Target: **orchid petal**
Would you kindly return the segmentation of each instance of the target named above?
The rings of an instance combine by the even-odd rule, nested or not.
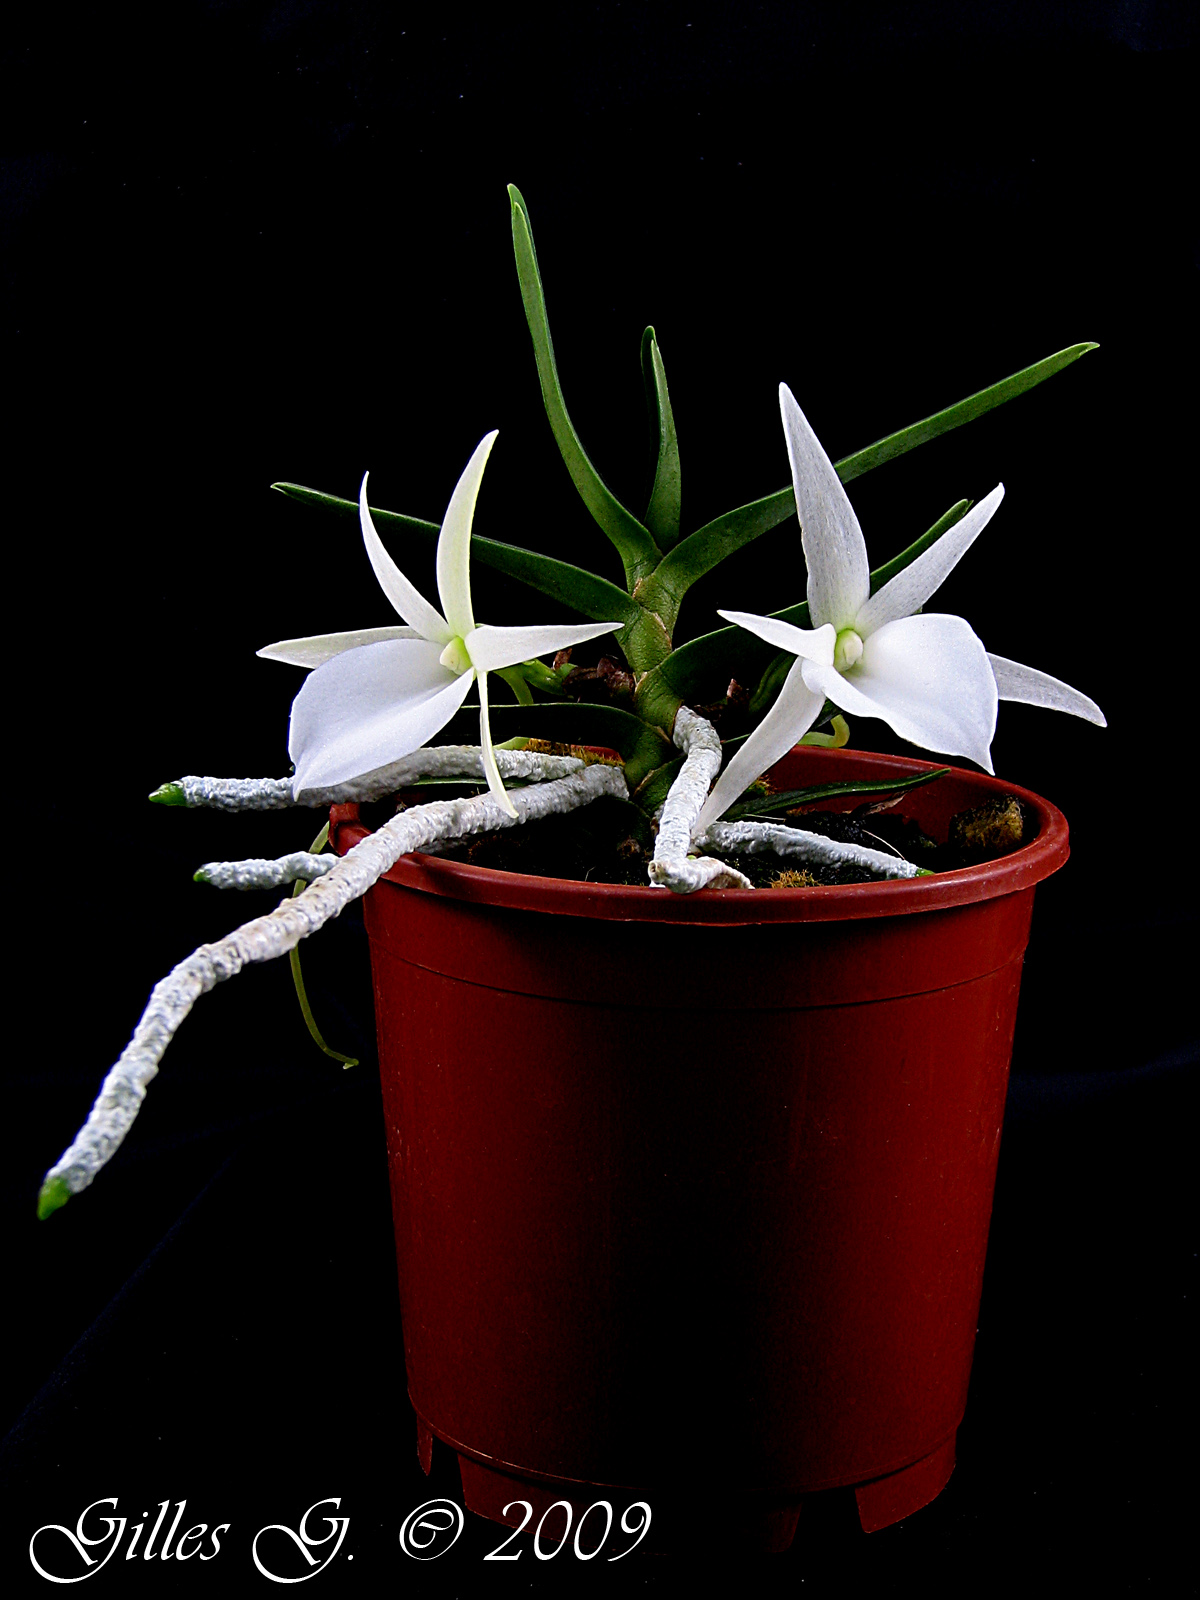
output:
[[[543,654],[577,645],[623,627],[621,621],[565,627],[554,625],[519,627],[500,627],[481,625],[464,636],[464,643],[472,662],[481,672],[503,669]]]
[[[384,767],[423,745],[449,721],[464,699],[474,676],[473,668],[456,677],[440,664],[438,643],[421,640],[395,640],[373,644],[337,655],[309,675],[292,706],[289,752],[296,767],[292,792],[331,786]]]
[[[1004,486],[1000,483],[990,494],[972,508],[928,549],[869,598],[858,612],[854,627],[863,639],[891,621],[913,616],[937,590],[990,520],[1004,496]]]
[[[516,810],[506,791],[498,769],[490,729],[489,706],[485,672],[479,672],[478,685],[480,704],[480,725],[483,765],[490,792],[511,816],[517,816]]]
[[[367,500],[367,475],[363,476],[359,500],[360,521],[367,553],[377,578],[389,601],[406,622],[415,629],[419,637],[445,645],[454,635],[442,616],[424,598],[396,566],[385,549],[374,526]]]
[[[1037,670],[989,653],[988,659],[992,667],[1000,700],[1023,703],[1054,709],[1078,716],[1101,727],[1107,727],[1106,719],[1096,703],[1064,682]]]
[[[805,559],[808,571],[807,592],[811,619],[818,624],[833,623],[838,631],[851,625],[870,592],[868,557],[860,525],[837,473],[788,387],[780,384],[780,401]]]
[[[693,837],[698,837],[736,801],[746,788],[796,744],[815,722],[824,704],[825,693],[809,688],[801,669],[810,664],[800,657],[791,669],[771,710],[739,748],[725,767],[700,811],[693,828]],[[817,669],[837,675],[831,667]]]
[[[474,452],[454,489],[443,520],[437,548],[436,567],[439,596],[452,634],[464,638],[475,627],[471,599],[469,567],[471,534],[475,506],[484,469],[498,432],[492,431],[484,437]]]
[[[415,629],[403,626],[394,626],[306,637],[281,641],[264,647],[256,652],[257,656],[310,669],[318,667],[344,651],[388,640],[420,638]]]
[[[832,666],[836,639],[836,629],[828,623],[814,630],[801,629],[780,619],[735,611],[719,610],[717,614],[726,620],[744,628],[778,649]]]
[[[990,743],[995,729],[997,703],[996,684],[983,645],[963,618],[934,613],[887,622],[864,642],[863,657],[847,675],[806,660],[800,666],[809,689],[823,694],[850,714],[880,718],[902,737],[923,748],[967,757],[991,773]]]

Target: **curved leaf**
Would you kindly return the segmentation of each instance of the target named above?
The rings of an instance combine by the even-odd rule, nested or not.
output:
[[[1099,347],[1095,341],[1086,341],[1066,348],[932,415],[881,439],[834,464],[840,480],[846,483],[879,465],[968,422],[1034,387],[1071,364],[1084,354]]]
[[[656,465],[654,482],[645,518],[646,526],[662,550],[668,550],[677,543],[680,535],[681,479],[678,443],[662,359],[652,325],[642,334],[641,359]]]
[[[945,775],[951,769],[944,767],[906,779],[884,782],[848,781],[830,783],[777,793],[737,803],[723,814],[722,821],[734,821],[753,816],[771,817],[801,806],[827,799],[881,793],[897,793],[919,787]]]
[[[471,542],[471,558],[521,582],[596,621],[624,619],[627,624],[638,620],[642,609],[621,587],[571,564],[515,546],[473,535]],[[282,481],[271,486],[291,499],[322,507],[344,516],[352,516],[357,527],[359,513],[357,503]],[[415,533],[437,540],[440,525],[372,507],[370,511],[378,529],[411,535]]]
[[[689,587],[721,561],[795,513],[794,492],[790,487],[725,513],[675,545],[674,549],[665,557],[639,596],[672,625],[682,598]],[[1091,341],[1070,347],[834,463],[839,478],[845,484],[881,464],[970,421],[1049,378],[1098,345]]]
[[[682,599],[692,584],[722,561],[795,513],[794,493],[790,488],[724,514],[680,541],[661,561],[651,576],[640,588],[638,597],[663,617],[672,628]]]
[[[290,499],[331,511],[339,515],[352,517],[357,527],[359,520],[359,502],[332,495],[290,482],[280,481],[272,484],[271,489]],[[396,532],[414,533],[437,539],[440,532],[440,524],[370,507],[371,515],[378,525],[386,525]]]
[[[556,441],[576,488],[591,514],[616,548],[622,560],[629,589],[654,569],[662,554],[650,533],[612,494],[589,459],[570,420],[557,371],[541,280],[527,209],[518,189],[509,185],[515,255],[523,301],[532,339],[545,408]]]

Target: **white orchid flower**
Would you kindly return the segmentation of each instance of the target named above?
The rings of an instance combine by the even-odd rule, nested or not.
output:
[[[579,626],[496,627],[474,623],[469,572],[471,528],[481,477],[497,434],[494,430],[480,442],[453,491],[440,531],[436,559],[437,584],[444,615],[427,602],[389,557],[373,524],[367,502],[367,476],[360,490],[360,519],[367,553],[384,593],[406,625],[282,641],[259,650],[257,655],[313,669],[292,706],[288,751],[295,766],[294,797],[309,789],[331,787],[385,768],[428,742],[454,716],[474,682],[480,698],[480,740],[489,789],[511,816],[516,814],[499,775],[490,734],[486,675],[548,652],[580,644],[622,627],[620,621]]]
[[[726,610],[718,614],[797,658],[774,705],[723,771],[696,822],[697,834],[718,818],[756,778],[797,743],[815,722],[827,698],[849,714],[882,719],[908,742],[945,754],[965,756],[992,773],[990,752],[999,698],[1052,707],[1105,726],[1104,716],[1092,700],[1047,674],[989,654],[967,622],[959,616],[919,612],[991,519],[1005,493],[1002,483],[907,567],[871,596],[867,552],[861,529],[839,477],[787,386],[780,385],[780,400],[808,575],[807,596],[814,633],[776,619]],[[832,637],[832,651],[825,652],[824,637]]]

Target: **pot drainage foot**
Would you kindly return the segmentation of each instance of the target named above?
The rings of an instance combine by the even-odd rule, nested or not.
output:
[[[622,1515],[638,1502],[651,1504],[653,1521],[645,1542],[645,1550],[657,1552],[693,1550],[699,1546],[729,1553],[783,1553],[792,1546],[802,1505],[799,1497],[786,1501],[755,1497],[726,1505],[719,1527],[708,1517],[700,1517],[696,1501],[628,1487],[539,1482],[502,1473],[462,1454],[458,1456],[465,1507],[475,1514],[513,1528],[526,1527],[532,1532],[545,1517],[548,1543],[561,1536],[564,1512],[551,1510],[556,1506],[569,1505],[574,1528],[597,1503],[611,1505],[614,1519],[603,1554],[629,1549],[630,1536],[620,1531]],[[601,1513],[593,1511],[589,1526],[593,1534]],[[632,1526],[640,1527],[639,1511]]]
[[[653,1524],[644,1548],[657,1551],[694,1549],[699,1541],[714,1549],[765,1554],[786,1552],[793,1543],[805,1495],[773,1497],[766,1494],[749,1494],[725,1503],[719,1528],[699,1514],[699,1501],[693,1497],[611,1485],[593,1486],[573,1481],[540,1481],[500,1470],[458,1453],[464,1507],[475,1514],[508,1527],[535,1529],[546,1519],[546,1539],[552,1541],[562,1535],[563,1507],[569,1507],[568,1528],[576,1527],[596,1503],[611,1505],[616,1528],[624,1511],[638,1501],[652,1505]],[[927,1456],[903,1469],[853,1488],[819,1492],[814,1498],[854,1494],[860,1525],[866,1534],[878,1531],[901,1521],[934,1500],[948,1482],[955,1464],[955,1435]],[[418,1422],[418,1453],[425,1471],[433,1436]]]
[[[620,1531],[620,1518],[638,1496],[637,1491],[600,1487],[590,1490],[585,1485],[572,1485],[573,1493],[564,1493],[559,1485],[542,1483],[504,1474],[461,1454],[458,1458],[465,1507],[476,1515],[512,1528],[527,1526],[531,1533],[545,1521],[544,1542],[551,1547],[563,1536],[563,1522],[577,1531],[590,1506],[606,1500],[615,1514],[608,1538],[595,1553],[607,1556],[630,1546],[631,1536]],[[589,1541],[599,1535],[604,1518],[593,1512],[584,1539]],[[551,1508],[569,1506],[570,1518]],[[530,1506],[532,1515],[526,1516],[525,1507]],[[652,1536],[647,1547],[654,1548]]]
[[[955,1464],[955,1434],[929,1455],[901,1470],[855,1488],[855,1494],[861,1526],[865,1532],[871,1533],[895,1524],[932,1501],[947,1484]]]

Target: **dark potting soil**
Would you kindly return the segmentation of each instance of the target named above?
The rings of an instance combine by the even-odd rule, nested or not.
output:
[[[645,887],[654,845],[654,828],[640,808],[614,797],[604,797],[577,811],[466,839],[441,853],[444,858],[487,868],[576,881]],[[1015,797],[1003,796],[954,817],[944,844],[929,838],[915,821],[894,809],[896,803],[875,797],[850,813],[804,808],[768,819],[842,842],[894,853],[932,873],[948,871],[1005,856],[1033,838],[1030,823]],[[876,874],[850,865],[829,866],[782,857],[774,853],[742,854],[708,851],[740,869],[757,888],[810,887],[875,881]],[[378,827],[406,798],[410,804],[429,797],[409,791],[407,795],[361,807],[363,822]],[[464,786],[463,793],[479,793],[482,789]]]

